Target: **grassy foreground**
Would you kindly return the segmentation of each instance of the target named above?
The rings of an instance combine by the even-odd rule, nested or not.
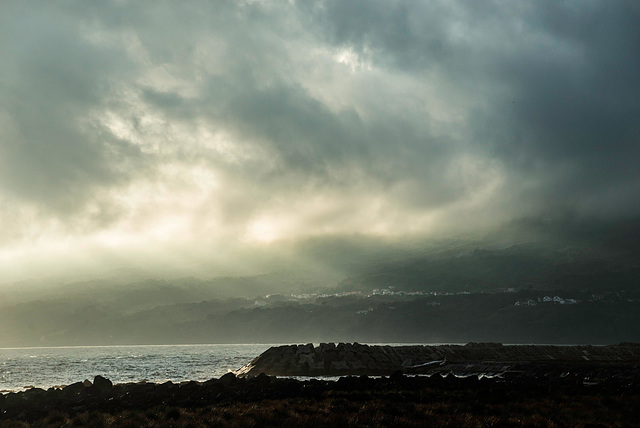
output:
[[[389,426],[478,427],[625,427],[640,426],[640,388],[633,385],[606,385],[586,386],[572,382],[529,381],[525,382],[502,382],[491,380],[432,379],[398,376],[379,379],[349,377],[335,382],[319,381],[284,381],[285,388],[273,389],[273,384],[249,387],[250,382],[240,381],[203,400],[190,399],[179,401],[170,400],[137,408],[124,404],[117,406],[62,406],[38,413],[4,413],[0,418],[0,427],[50,426],[137,427],[190,427],[215,426],[244,427],[248,426],[385,427]]]

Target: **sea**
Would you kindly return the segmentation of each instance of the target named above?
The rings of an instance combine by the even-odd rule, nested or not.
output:
[[[35,387],[46,389],[53,387],[59,387],[87,379],[92,381],[97,374],[103,376],[115,383],[142,382],[144,381],[158,383],[169,381],[176,383],[189,380],[202,381],[219,377],[230,371],[237,370],[268,349],[274,344],[207,344],[205,345],[152,345],[130,346],[87,346],[16,348],[0,348],[0,393],[16,392]]]

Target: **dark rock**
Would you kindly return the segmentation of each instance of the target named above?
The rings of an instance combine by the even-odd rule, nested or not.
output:
[[[470,342],[465,345],[465,347],[480,348],[492,348],[503,347],[504,345],[500,343],[490,342],[477,343],[475,342]]]
[[[271,378],[263,372],[257,376],[251,379],[249,379],[248,384],[255,387],[263,387],[268,386],[271,382]]]
[[[46,400],[47,393],[44,389],[38,388],[31,388],[22,393],[22,399],[32,406],[39,405]]]
[[[305,345],[301,345],[297,347],[296,354],[308,354],[316,352],[312,343],[309,343]]]
[[[111,389],[113,387],[113,383],[108,379],[100,375],[96,375],[94,379],[93,385],[99,390]]]
[[[85,388],[83,382],[78,382],[71,384],[63,388],[62,391],[63,396],[68,397],[72,396],[77,394]]]
[[[356,388],[358,384],[358,380],[356,377],[350,376],[343,376],[338,379],[337,384],[337,385],[343,389],[352,389]]]
[[[6,395],[4,401],[4,407],[2,408],[9,410],[17,408],[22,406],[25,402],[23,394],[15,393],[11,392]]]
[[[167,381],[163,383],[158,386],[164,387],[167,388],[169,388],[167,389],[177,386],[171,381]],[[212,380],[219,381],[216,379],[210,379]]]
[[[231,372],[228,372],[220,378],[220,382],[225,386],[229,386],[237,382],[237,378],[235,374]]]
[[[22,423],[38,425],[51,409],[70,415],[94,412],[116,412],[125,409],[143,410],[161,406],[166,409],[224,405],[235,402],[260,402],[266,399],[299,398],[307,400],[319,400],[335,391],[348,392],[346,396],[370,401],[377,394],[381,394],[395,403],[419,397],[421,401],[448,391],[470,391],[481,400],[490,404],[504,404],[517,394],[547,398],[552,393],[563,397],[580,394],[612,394],[618,397],[640,394],[638,386],[632,382],[638,374],[637,364],[610,364],[600,365],[593,363],[573,364],[565,363],[534,362],[518,363],[522,373],[500,379],[490,379],[470,374],[463,378],[456,377],[452,373],[476,368],[497,372],[503,363],[467,361],[442,365],[430,376],[408,376],[397,368],[388,378],[344,376],[335,381],[312,379],[302,381],[288,378],[275,378],[262,373],[247,379],[238,378],[232,373],[201,383],[193,381],[176,384],[166,382],[162,384],[144,383],[119,384],[106,388],[106,382],[96,378],[89,388],[80,382],[68,386],[61,390],[51,388],[47,391],[35,388],[19,393],[0,395],[0,425],[11,418]],[[389,349],[383,351],[393,359],[415,354],[415,349],[397,349],[397,357]],[[582,386],[583,377],[598,381],[597,386]],[[173,412],[175,418],[182,418],[185,414]],[[96,394],[96,391],[107,391],[108,395]]]
[[[404,374],[402,370],[397,370],[390,375],[390,379],[395,380],[402,379],[404,376]]]
[[[211,386],[220,384],[221,382],[220,380],[216,378],[213,378],[203,382],[203,386]]]
[[[181,396],[189,396],[195,394],[200,390],[201,386],[198,382],[194,381],[188,381],[190,382],[186,382],[179,385],[179,391]],[[157,387],[156,390],[158,389]]]

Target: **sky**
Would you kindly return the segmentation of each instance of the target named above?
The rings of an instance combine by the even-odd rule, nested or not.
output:
[[[610,223],[640,216],[640,5],[635,1],[429,1],[359,0],[84,2],[6,1],[0,2],[0,267],[4,281],[136,266],[151,269],[178,267],[212,273],[226,266],[247,266],[243,256],[257,249],[277,249],[279,243],[329,236],[411,237],[456,234],[494,227],[520,218],[552,216],[562,212]]]

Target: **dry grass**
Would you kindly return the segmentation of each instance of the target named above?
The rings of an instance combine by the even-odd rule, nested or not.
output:
[[[328,391],[315,398],[291,398],[253,402],[238,402],[190,408],[158,406],[143,410],[124,410],[113,413],[95,411],[78,413],[53,411],[44,418],[29,424],[18,421],[0,421],[1,427],[69,427],[80,426],[103,427],[197,427],[215,426],[238,427],[281,427],[294,426],[317,427],[421,427],[425,426],[438,427],[570,427],[604,426],[609,427],[640,426],[640,396],[584,394],[568,395],[557,393],[543,398],[500,391],[494,396],[483,391],[470,389],[449,391],[424,389],[417,391]]]

